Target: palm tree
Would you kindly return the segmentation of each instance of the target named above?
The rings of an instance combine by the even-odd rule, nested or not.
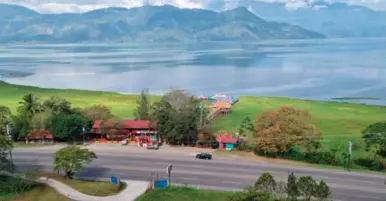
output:
[[[28,117],[32,118],[36,113],[42,111],[42,107],[40,103],[39,104],[39,100],[34,94],[30,93],[23,96],[22,101],[19,102],[19,110],[20,112],[24,112],[26,113]]]

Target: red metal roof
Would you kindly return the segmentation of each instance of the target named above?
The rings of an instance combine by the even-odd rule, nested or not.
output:
[[[118,126],[123,128],[134,129],[149,129],[150,127],[150,121],[146,120],[124,120],[120,122]],[[114,126],[115,125],[111,122],[104,121],[104,123],[102,120],[96,120],[91,128],[96,129],[102,128],[101,127],[102,121],[103,123],[103,124],[106,128],[110,128]]]
[[[40,130],[36,131],[33,131],[28,134],[27,139],[54,139],[53,135],[48,131],[46,130]]]
[[[235,137],[231,135],[221,135],[217,136],[216,140],[220,143],[233,144],[237,144],[237,141],[238,143],[240,137],[239,136]]]

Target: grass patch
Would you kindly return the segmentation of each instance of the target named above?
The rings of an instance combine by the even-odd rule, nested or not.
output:
[[[37,186],[31,190],[20,195],[9,195],[2,197],[0,195],[0,200],[3,201],[68,201],[69,199],[64,196],[60,194],[52,188],[46,185],[41,184]]]
[[[46,99],[52,96],[56,96],[64,98],[71,102],[74,107],[86,107],[91,106],[95,104],[102,104],[106,105],[111,108],[113,113],[118,116],[124,118],[128,118],[132,117],[133,112],[136,105],[136,101],[139,96],[137,95],[126,95],[113,92],[93,91],[84,90],[58,89],[49,89],[27,86],[10,84],[0,81],[0,92],[1,96],[0,100],[0,104],[9,107],[14,114],[15,114],[19,103],[21,99],[25,94],[32,93],[38,96],[42,99]],[[157,100],[160,98],[156,96],[152,96],[151,100]]]
[[[200,190],[192,188],[186,187],[177,187],[169,187],[162,189],[156,189],[145,194],[136,199],[136,201],[229,201],[229,196],[231,196],[234,192],[228,192],[209,190]]]
[[[386,116],[386,107],[382,106],[372,106],[360,104],[356,104],[332,102],[314,101],[285,98],[265,97],[241,97],[239,102],[232,107],[232,114],[215,119],[214,126],[217,130],[221,129],[225,129],[231,132],[235,132],[243,119],[248,115],[253,121],[259,113],[265,110],[274,109],[284,105],[302,109],[306,109],[313,115],[313,123],[320,128],[323,135],[323,144],[325,147],[340,146],[347,146],[348,141],[352,141],[358,150],[353,150],[353,155],[359,155],[363,153],[363,143],[361,131],[371,124],[380,121],[384,121],[384,117]]]
[[[60,175],[56,175],[55,173],[42,173],[41,176],[47,177],[61,182],[73,188],[78,191],[88,195],[104,197],[105,196],[109,196],[118,194],[118,193],[126,187],[126,184],[122,183],[122,185],[118,187],[119,186],[114,185],[109,182],[92,181],[88,181],[72,179],[68,179]]]

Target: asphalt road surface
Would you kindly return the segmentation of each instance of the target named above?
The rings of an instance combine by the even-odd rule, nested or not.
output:
[[[99,158],[95,160],[77,175],[84,177],[91,177],[108,178],[113,175],[126,179],[137,180],[146,180],[158,178],[163,178],[167,179],[166,168],[169,163],[173,165],[171,177],[171,182],[178,184],[185,184],[207,188],[222,190],[238,190],[243,188],[247,185],[253,185],[260,173],[269,172],[278,180],[285,181],[289,171],[293,172],[298,176],[309,175],[318,180],[323,180],[327,182],[332,189],[332,196],[334,200],[341,201],[386,201],[386,175],[356,173],[325,169],[320,169],[265,163],[257,161],[235,160],[228,158],[220,158],[216,157],[212,160],[203,160],[195,159],[194,153],[180,152],[182,153],[168,154],[166,152],[149,150],[141,151],[129,151],[111,152],[107,150],[95,151]],[[41,170],[52,171],[52,154],[55,150],[45,149],[27,148],[29,149],[15,149],[13,153],[13,158],[15,163],[20,170]]]

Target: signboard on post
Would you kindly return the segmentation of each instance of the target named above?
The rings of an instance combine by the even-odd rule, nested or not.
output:
[[[120,178],[115,176],[111,176],[110,180],[112,184],[119,185],[120,185]]]
[[[169,181],[168,182],[170,186],[171,180],[171,174],[172,168],[172,164],[169,164],[166,169],[166,173],[168,174]]]

